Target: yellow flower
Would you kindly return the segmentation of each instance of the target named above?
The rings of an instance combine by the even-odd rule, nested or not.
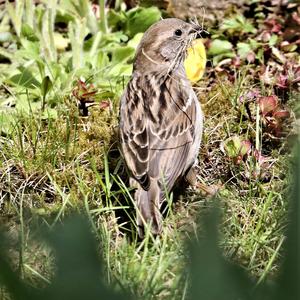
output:
[[[204,45],[202,39],[198,39],[193,41],[192,46],[188,48],[187,53],[187,57],[184,63],[185,68],[188,79],[193,83],[199,81],[202,77],[205,71],[206,61],[206,53]]]

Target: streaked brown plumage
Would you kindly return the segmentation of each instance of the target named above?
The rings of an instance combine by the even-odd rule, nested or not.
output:
[[[130,185],[136,188],[135,195],[135,200],[137,204],[137,223],[139,230],[139,234],[142,238],[145,224],[151,224],[151,231],[155,234],[161,233],[161,218],[160,207],[165,197],[165,191],[170,191],[178,179],[184,176],[189,172],[196,161],[201,139],[203,116],[198,100],[185,73],[183,62],[186,54],[186,50],[192,40],[201,32],[202,28],[198,25],[190,24],[178,19],[171,18],[157,22],[146,31],[140,43],[136,52],[132,77],[127,86],[121,99],[120,114],[120,126],[121,148],[125,161],[131,173]]]

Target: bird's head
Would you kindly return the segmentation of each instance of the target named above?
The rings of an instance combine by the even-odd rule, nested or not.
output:
[[[188,23],[175,18],[170,18],[161,20],[151,26],[145,33],[137,49],[134,64],[134,70],[142,73],[154,70],[159,70],[164,69],[171,71],[183,66],[183,62],[186,55],[186,51],[193,39],[203,36],[206,32],[201,26],[195,23]]]

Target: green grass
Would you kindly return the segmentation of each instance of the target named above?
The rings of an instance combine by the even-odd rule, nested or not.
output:
[[[18,249],[13,256],[16,264],[26,279],[34,285],[45,284],[51,280],[53,273],[51,253],[47,252],[43,244],[37,244],[32,238],[36,219],[40,219],[51,228],[72,212],[79,212],[88,216],[91,225],[99,240],[106,264],[105,272],[107,281],[128,288],[134,294],[144,299],[182,299],[186,286],[186,278],[184,274],[186,254],[186,239],[196,231],[196,215],[204,215],[212,200],[196,191],[189,190],[177,201],[171,205],[170,210],[164,221],[164,232],[160,238],[155,239],[149,234],[143,242],[138,241],[134,224],[134,204],[129,192],[123,181],[126,177],[124,167],[117,153],[116,140],[99,136],[97,120],[90,117],[86,120],[79,116],[72,116],[68,113],[63,113],[55,120],[46,120],[38,119],[33,116],[15,116],[18,123],[9,138],[2,138],[1,187],[1,213],[5,218],[4,224],[12,234],[18,236]],[[283,229],[286,223],[286,214],[287,202],[284,191],[287,187],[287,178],[283,175],[288,169],[288,154],[275,157],[270,180],[266,184],[257,179],[250,179],[245,183],[239,168],[225,158],[221,150],[212,146],[214,142],[215,129],[219,131],[218,138],[226,133],[226,128],[218,128],[218,119],[206,122],[206,129],[202,151],[203,159],[200,163],[201,181],[210,185],[217,184],[221,186],[220,193],[224,213],[221,229],[222,236],[221,243],[225,255],[243,266],[260,281],[277,273],[280,261],[281,247],[284,238]],[[214,154],[214,159],[219,160],[220,164],[209,162],[206,166],[204,160],[208,147],[213,147]],[[83,132],[80,122],[90,123],[93,138],[89,138],[90,132]],[[205,172],[217,166],[220,168],[207,176]]]
[[[40,227],[55,228],[74,212],[86,215],[104,260],[105,282],[113,285],[116,290],[126,290],[140,299],[187,299],[189,287],[187,268],[189,240],[197,233],[201,237],[204,220],[212,204],[211,191],[218,189],[222,214],[219,243],[225,257],[243,267],[258,285],[277,277],[282,260],[282,247],[287,219],[288,198],[291,178],[290,171],[291,159],[289,137],[296,134],[295,123],[299,94],[291,90],[284,105],[291,110],[292,117],[284,125],[290,133],[279,139],[271,138],[255,100],[249,102],[252,119],[247,116],[246,105],[238,99],[256,88],[262,96],[273,94],[273,87],[265,84],[258,85],[249,72],[249,66],[242,67],[240,71],[235,70],[235,83],[218,74],[214,83],[207,88],[208,74],[199,85],[199,97],[206,116],[204,137],[199,157],[199,181],[210,189],[206,194],[199,189],[187,188],[179,197],[171,195],[168,203],[161,237],[154,238],[148,231],[144,240],[138,240],[134,219],[134,203],[127,185],[127,173],[118,151],[117,123],[119,97],[129,77],[136,42],[134,36],[137,25],[145,19],[143,13],[151,14],[153,22],[160,16],[156,9],[126,12],[110,12],[105,23],[90,16],[90,2],[80,1],[85,9],[78,11],[74,1],[62,1],[60,7],[41,5],[33,9],[31,0],[22,8],[22,1],[18,1],[19,10],[11,10],[9,4],[1,15],[0,32],[10,32],[11,38],[0,46],[0,209],[0,224],[10,236],[9,255],[13,268],[32,287],[47,287],[55,278],[55,256],[47,244],[38,239]],[[226,151],[233,135],[251,142],[252,152],[244,156],[240,162]],[[78,83],[80,76],[85,77],[87,83],[94,83],[89,91],[97,91],[90,97],[82,97],[84,92]],[[82,116],[77,103],[93,101],[88,116]],[[69,40],[69,45],[61,51],[57,44],[55,32]],[[254,148],[266,157],[265,165],[255,158]],[[0,287],[0,299],[9,299],[5,287]],[[60,28],[54,16],[67,26]],[[81,93],[79,98],[72,95],[76,89]],[[37,18],[33,23],[30,6]],[[93,38],[84,40],[89,32]],[[103,15],[103,1],[99,1]],[[136,16],[139,12],[142,16],[140,21]],[[116,31],[118,23],[122,31]]]

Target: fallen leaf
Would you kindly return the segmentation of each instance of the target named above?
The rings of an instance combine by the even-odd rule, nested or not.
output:
[[[188,48],[187,52],[187,56],[185,61],[184,64],[187,76],[190,81],[194,83],[200,80],[202,77],[205,71],[206,63],[206,51],[202,40],[200,39],[196,39],[198,40],[194,40],[192,46]]]

